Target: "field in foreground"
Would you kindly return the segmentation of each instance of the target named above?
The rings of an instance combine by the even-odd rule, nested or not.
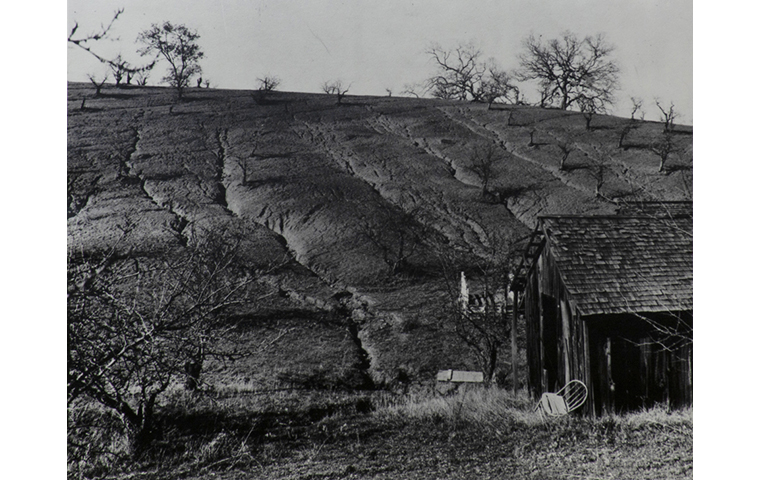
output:
[[[162,414],[166,436],[136,462],[105,460],[85,466],[87,476],[107,478],[180,479],[218,478],[232,480],[255,478],[299,479],[340,478],[395,478],[418,479],[451,478],[529,478],[552,479],[583,478],[636,479],[693,478],[692,442],[692,409],[667,413],[663,408],[592,420],[573,416],[543,421],[532,409],[533,403],[521,395],[517,398],[499,388],[466,390],[445,396],[428,390],[398,395],[387,393],[285,392],[267,395],[191,396],[179,391]]]

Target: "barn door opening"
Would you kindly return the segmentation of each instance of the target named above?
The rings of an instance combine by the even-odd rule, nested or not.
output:
[[[542,347],[543,351],[543,366],[545,374],[545,384],[544,386],[546,391],[555,391],[562,387],[559,376],[560,335],[561,321],[558,321],[558,313],[557,302],[554,298],[542,294],[542,306],[543,326],[542,337],[543,343]]]
[[[642,351],[643,346],[628,339],[617,336],[611,339],[611,375],[614,386],[614,405],[617,412],[635,410],[646,406],[646,365],[643,360],[645,356]]]

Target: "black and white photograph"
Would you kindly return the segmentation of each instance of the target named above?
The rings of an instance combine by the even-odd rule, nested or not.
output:
[[[66,7],[66,474],[69,479],[545,479],[697,479],[694,440],[694,308],[694,229],[694,18],[692,1],[546,0],[435,1],[263,0],[68,0]],[[741,401],[740,392],[728,388],[720,399],[728,410]],[[713,102],[732,91],[720,83]],[[62,220],[59,195],[49,202]],[[52,42],[62,45],[60,18]]]

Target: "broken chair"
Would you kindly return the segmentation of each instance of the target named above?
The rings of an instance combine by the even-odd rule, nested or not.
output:
[[[544,392],[534,410],[544,415],[552,417],[562,416],[567,414],[583,405],[587,397],[587,388],[584,383],[578,380],[572,380],[556,393]]]

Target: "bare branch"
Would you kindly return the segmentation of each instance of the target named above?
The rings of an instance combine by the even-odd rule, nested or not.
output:
[[[538,82],[542,106],[556,104],[562,109],[569,109],[572,105],[580,103],[581,99],[593,100],[597,107],[614,103],[614,93],[618,88],[618,78],[619,68],[614,60],[609,59],[614,49],[600,34],[595,37],[586,37],[581,41],[573,33],[564,32],[560,38],[544,42],[540,37],[536,39],[532,34],[523,41],[525,52],[519,56],[521,67],[517,75],[518,80],[523,81],[534,80]]]
[[[659,99],[655,99],[655,103],[658,108],[662,114],[661,117],[661,121],[664,122],[664,132],[666,133],[674,129],[674,120],[681,115],[675,111],[673,102],[671,102],[669,108],[666,110],[660,103]]]
[[[276,76],[272,75],[266,75],[262,78],[258,78],[256,79],[259,85],[258,90],[266,92],[270,92],[276,90],[279,86],[281,82],[280,78]]]
[[[350,84],[344,88],[341,80],[336,80],[332,81],[327,81],[323,83],[321,88],[323,92],[329,95],[337,95],[337,103],[338,105],[342,104],[342,100],[349,90],[351,85]]]
[[[162,80],[176,89],[179,99],[181,99],[185,88],[189,86],[190,77],[203,73],[199,61],[205,56],[197,42],[200,37],[196,31],[190,29],[184,25],[174,25],[169,22],[165,22],[160,26],[154,23],[150,29],[140,32],[137,41],[144,44],[144,48],[137,51],[142,55],[156,55],[164,58],[170,64],[167,73]]]

